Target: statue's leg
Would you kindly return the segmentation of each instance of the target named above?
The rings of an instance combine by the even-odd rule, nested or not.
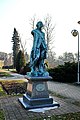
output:
[[[31,69],[31,74],[32,76],[36,76],[36,71],[35,66],[32,66]]]
[[[42,75],[43,75],[44,71],[44,60],[41,60],[39,64],[39,74]]]
[[[34,66],[32,66],[31,68],[31,72],[32,74],[34,70]]]

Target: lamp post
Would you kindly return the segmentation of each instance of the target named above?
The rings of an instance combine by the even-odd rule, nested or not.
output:
[[[78,31],[74,29],[74,30],[71,31],[71,32],[74,37],[78,36],[78,65],[77,78],[77,83],[80,84],[79,79],[79,32]]]

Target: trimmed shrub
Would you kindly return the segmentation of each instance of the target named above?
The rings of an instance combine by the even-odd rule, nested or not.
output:
[[[31,70],[29,66],[29,63],[27,63],[26,66],[25,66],[20,70],[20,74],[26,75],[28,71],[29,73]]]
[[[48,70],[50,75],[51,76],[52,76],[54,81],[65,82],[70,83],[77,82],[77,63],[73,62],[73,63],[68,62],[63,65],[59,65],[58,67],[51,69]]]
[[[22,94],[26,92],[27,84],[26,82],[21,82],[11,81],[13,82],[9,81],[4,81],[6,82],[2,82],[1,84],[3,88],[6,92],[6,93],[10,95],[13,94],[18,94],[18,93]]]

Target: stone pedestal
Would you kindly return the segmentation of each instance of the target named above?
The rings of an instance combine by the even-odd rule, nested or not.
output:
[[[57,103],[53,103],[53,98],[49,98],[49,95],[47,83],[48,80],[53,79],[49,76],[50,77],[30,77],[26,76],[27,81],[28,79],[27,90],[25,94],[24,94],[22,98],[19,98],[20,103],[27,109],[39,108],[46,107],[51,107],[58,106],[59,108],[59,104]]]

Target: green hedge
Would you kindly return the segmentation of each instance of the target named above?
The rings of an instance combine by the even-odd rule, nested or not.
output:
[[[52,76],[54,81],[65,82],[70,83],[77,82],[77,63],[73,62],[73,63],[68,62],[63,65],[59,65],[58,67],[52,69],[48,69],[50,76]]]

